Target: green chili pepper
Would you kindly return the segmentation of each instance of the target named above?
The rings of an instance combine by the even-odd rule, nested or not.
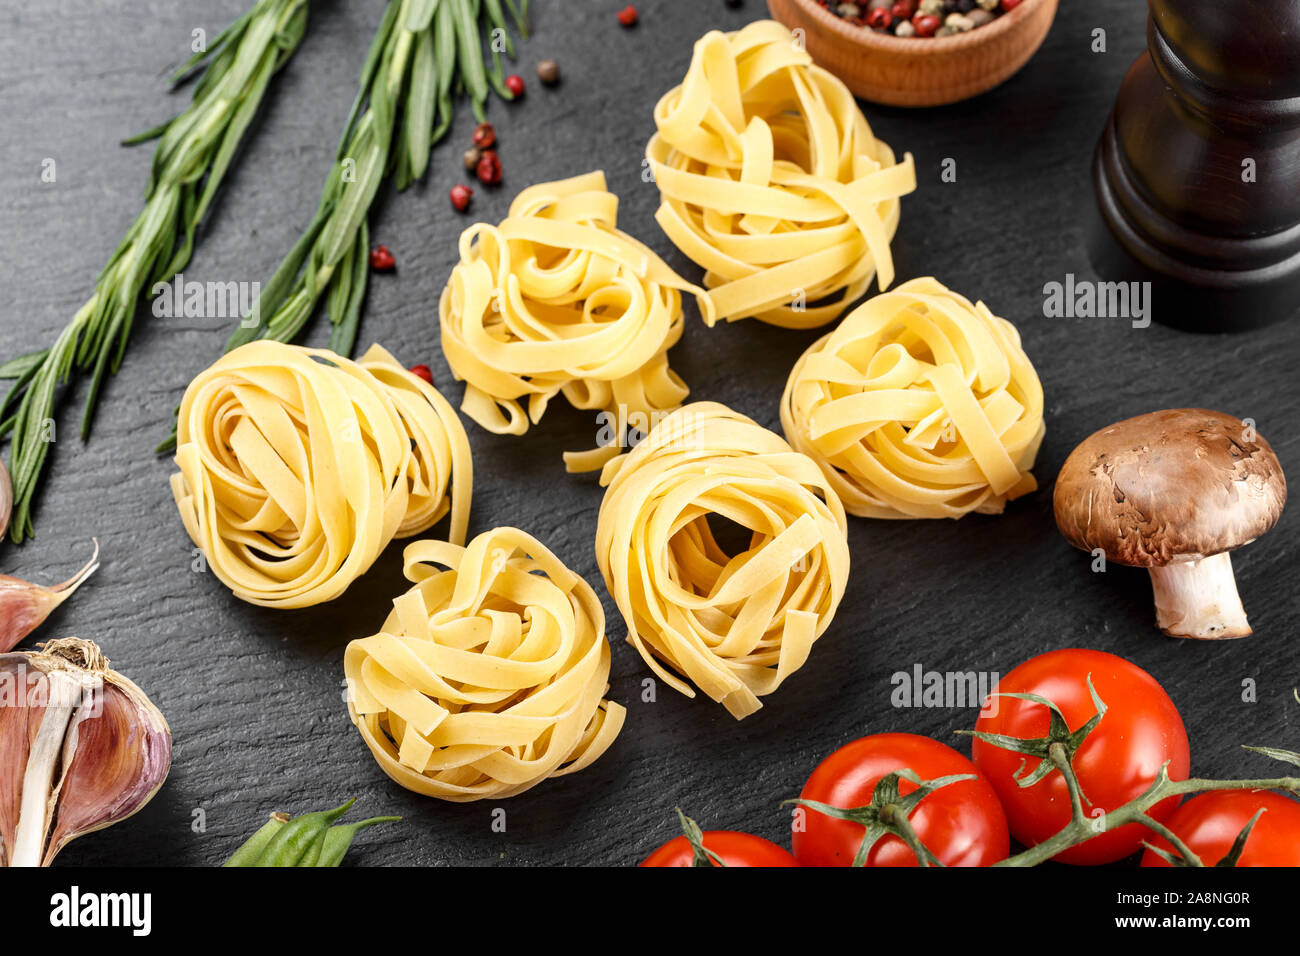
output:
[[[319,865],[319,861],[324,844],[328,833],[331,828],[325,828],[320,830],[312,841],[307,851],[302,858],[296,865],[299,867],[315,867]]]
[[[348,810],[354,802],[355,798],[332,810],[310,813],[292,819],[278,830],[261,855],[253,865],[259,867],[294,867],[299,865],[310,849],[317,836]]]
[[[358,832],[378,823],[400,821],[401,817],[391,816],[370,818],[353,824],[331,826],[324,834],[323,846],[319,855],[319,859],[314,865],[321,867],[339,867]]]
[[[354,799],[333,810],[311,813],[292,819],[284,813],[272,813],[271,819],[242,845],[235,852],[222,866],[231,867],[338,867],[348,851],[357,833],[378,823],[397,821],[402,818],[393,816],[375,817],[350,824],[333,825],[352,806]]]
[[[237,849],[223,865],[225,867],[250,867],[260,857],[273,838],[290,819],[287,814],[277,812],[271,814],[267,822]]]

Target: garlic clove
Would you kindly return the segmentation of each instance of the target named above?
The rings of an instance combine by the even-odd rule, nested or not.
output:
[[[8,691],[0,711],[0,864],[11,866],[48,866],[60,850],[74,839],[129,817],[147,804],[165,780],[170,767],[171,737],[166,721],[136,684],[112,670],[94,642],[70,638],[45,643],[38,652],[0,653],[0,698]]]
[[[27,707],[18,705],[20,696],[28,692],[22,682],[23,671],[6,667],[4,658],[17,655],[4,655],[0,660],[0,866],[8,866],[8,850],[14,843],[24,773],[30,749],[30,739],[40,721],[44,708],[37,703]]]
[[[63,761],[65,771],[59,786],[56,810],[43,865],[48,866],[58,852],[75,838],[109,826],[131,816],[149,802],[165,780],[170,765],[171,739],[167,722],[139,688],[124,677],[108,671],[102,689],[102,712],[97,716],[82,717],[69,737]]]
[[[30,634],[92,574],[98,569],[99,545],[95,539],[93,556],[81,570],[61,584],[48,588],[6,575],[0,575],[0,653],[10,650]]]

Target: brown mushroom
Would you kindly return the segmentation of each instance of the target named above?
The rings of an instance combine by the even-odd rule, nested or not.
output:
[[[1201,409],[1171,409],[1135,416],[1094,433],[1074,449],[1060,471],[1054,493],[1055,518],[1061,533],[1078,549],[1103,552],[1109,561],[1150,570],[1158,625],[1167,635],[1206,639],[1243,637],[1251,633],[1235,584],[1229,552],[1264,534],[1277,522],[1286,500],[1286,481],[1272,448],[1249,424],[1227,414]]]

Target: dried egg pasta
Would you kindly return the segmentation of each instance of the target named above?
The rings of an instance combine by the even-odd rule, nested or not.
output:
[[[433,387],[405,369],[383,349],[375,345],[356,363],[331,352],[260,340],[234,350],[191,381],[179,411],[176,465],[170,486],[187,531],[215,575],[243,600],[268,607],[301,608],[332,600],[368,568],[391,539],[422,533],[450,512],[450,540],[464,541],[472,488],[472,466],[466,434],[454,410]]]
[[[739,720],[761,707],[758,697],[771,693],[804,663],[814,642],[829,625],[845,590],[849,567],[846,517],[840,502],[816,463],[755,422],[717,403],[690,403],[661,421],[637,447],[606,465],[600,481],[608,486],[599,513],[596,548],[601,573],[628,626],[628,638],[656,674],[681,693],[695,696],[688,680]],[[707,516],[724,517],[751,531],[748,548],[731,557],[717,544]]]
[[[530,535],[513,528],[499,528],[475,537],[465,548],[431,539],[411,543],[404,551],[405,574],[415,585],[396,601],[379,634],[349,643],[345,656],[350,715],[382,769],[396,782],[413,791],[453,802],[514,796],[548,778],[583,770],[607,750],[623,726],[624,707],[604,699],[611,661],[602,606],[591,586]]]
[[[758,21],[735,33],[710,32],[698,41],[684,82],[661,98],[654,111],[657,131],[647,146],[647,160],[662,197],[656,220],[681,251],[706,270],[705,281],[719,318],[729,321],[751,316],[782,327],[811,328],[831,322],[878,277],[880,289],[888,288],[895,275],[889,246],[899,222],[900,197],[916,189],[915,169],[910,154],[899,164],[889,146],[875,137],[851,93],[838,78],[817,66],[789,30],[774,21]]]
[[[819,462],[850,514],[881,518],[956,518],[972,511],[1000,513],[1008,502],[1038,487],[1030,471],[1044,435],[1042,386],[1013,325],[980,303],[973,305],[932,278],[918,278],[868,300],[800,357],[788,380],[781,404],[782,429],[793,446]]]
[[[644,245],[616,228],[618,198],[607,191],[602,171],[526,188],[512,201],[508,217],[497,226],[479,222],[460,235],[460,257],[439,302],[442,349],[456,377],[467,382],[461,409],[490,432],[520,435],[540,420],[550,400],[560,391],[576,408],[606,411],[614,419],[650,421],[681,404],[689,389],[669,368],[667,352],[682,336],[681,291],[695,294],[706,320],[712,322],[713,308],[704,290],[685,281]],[[571,470],[597,469],[618,451],[616,441],[610,447],[565,456]]]

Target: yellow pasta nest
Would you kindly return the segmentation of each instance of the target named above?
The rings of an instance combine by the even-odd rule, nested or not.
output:
[[[757,698],[770,693],[804,664],[815,640],[826,630],[844,593],[849,567],[846,519],[842,505],[816,464],[757,423],[717,403],[692,403],[667,416],[631,452],[606,464],[601,480],[608,486],[599,513],[596,548],[599,567],[628,627],[628,639],[660,678],[687,696],[695,696],[690,685],[666,669],[671,667],[740,720],[762,706]],[[718,545],[708,519],[711,514],[730,520],[751,532],[747,548],[732,557]]]
[[[383,349],[375,345],[356,363],[331,352],[260,340],[233,350],[192,381],[181,402],[172,490],[187,532],[215,575],[243,600],[268,607],[302,608],[334,599],[367,570],[391,539],[422,533],[450,511],[450,539],[464,541],[472,489],[472,466],[466,434],[453,409],[434,388],[405,369]]]
[[[881,290],[889,286],[895,275],[889,246],[899,222],[900,197],[916,189],[916,177],[910,154],[899,164],[889,146],[875,137],[849,90],[834,75],[817,66],[789,30],[773,21],[758,21],[735,33],[710,32],[698,41],[685,80],[659,100],[654,112],[657,131],[647,146],[647,159],[662,197],[656,219],[678,249],[706,270],[705,281],[719,318],[734,320],[751,316],[783,327],[810,328],[835,320],[849,303],[861,296],[877,273]]]
[[[608,749],[623,725],[625,710],[604,699],[611,662],[602,607],[592,587],[531,536],[514,528],[499,528],[477,536],[465,547],[422,539],[404,550],[405,574],[415,585],[398,599],[379,634],[349,643],[345,656],[349,714],[384,772],[405,788],[456,803],[516,795],[548,778],[583,770]]]
[[[602,410],[614,421],[649,421],[682,402],[689,388],[669,369],[667,351],[682,335],[681,290],[696,294],[707,320],[713,317],[706,291],[683,280],[648,248],[616,228],[618,199],[606,190],[604,174],[600,171],[524,189],[512,202],[508,216],[498,227],[480,222],[461,233],[460,258],[439,301],[442,349],[455,376],[467,383],[461,409],[490,432],[520,435],[540,420],[551,398],[561,391],[576,408]],[[610,448],[565,456],[572,470],[592,470],[617,453],[616,442]]]
[[[781,406],[782,429],[793,446],[816,460],[852,515],[882,518],[957,518],[969,512],[1000,513],[1006,503],[1038,487],[1030,471],[1044,435],[1042,387],[1014,326],[979,303],[973,305],[932,278],[918,278],[868,300],[801,356],[788,379]]]

